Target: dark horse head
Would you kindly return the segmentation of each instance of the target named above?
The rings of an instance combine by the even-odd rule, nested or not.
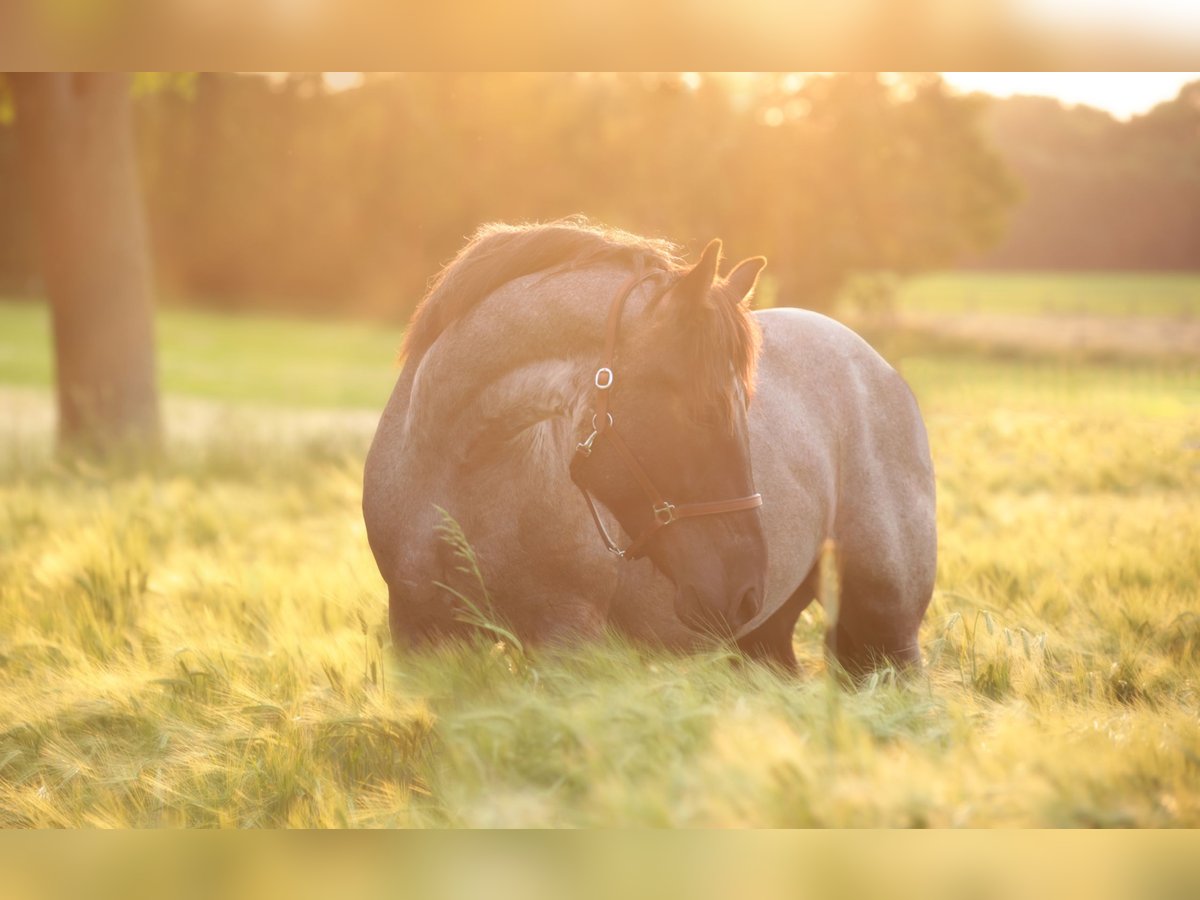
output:
[[[598,416],[590,423],[596,435],[581,444],[570,469],[573,480],[610,510],[634,543],[627,551],[647,556],[676,584],[676,613],[685,623],[700,630],[731,634],[755,616],[762,604],[766,566],[766,543],[752,477],[747,409],[752,392],[759,334],[747,304],[765,259],[744,260],[724,280],[717,276],[721,242],[713,240],[692,269],[666,274],[642,315],[617,332],[614,355],[596,375]],[[611,542],[598,521],[603,540]]]

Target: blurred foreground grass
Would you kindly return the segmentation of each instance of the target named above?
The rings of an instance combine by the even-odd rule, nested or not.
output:
[[[0,417],[0,696],[0,825],[965,825],[1200,825],[1200,385],[1194,369],[1084,366],[926,354],[902,362],[927,415],[938,474],[941,539],[938,589],[921,635],[928,675],[907,687],[880,677],[854,694],[835,689],[822,677],[820,609],[805,613],[795,634],[804,676],[789,680],[718,654],[683,657],[647,652],[614,640],[570,653],[518,657],[514,648],[479,644],[396,660],[387,643],[384,593],[367,546],[359,509],[361,463],[375,413],[331,418],[299,409],[211,409],[172,398],[167,410],[177,441],[172,461],[150,475],[55,464],[46,455],[44,430],[24,415]],[[267,351],[254,338],[208,334],[192,322],[193,361],[217,354],[228,382],[195,381],[211,398],[244,397],[296,406],[343,402],[377,411],[391,386],[395,339],[352,326],[274,326],[283,336]],[[48,403],[47,392],[10,392],[25,404]],[[21,350],[0,330],[0,355],[8,361]],[[257,371],[271,359],[290,377]],[[164,370],[174,351],[164,323]]]
[[[148,833],[97,836],[83,832],[49,839],[37,834],[9,833],[0,849],[6,900],[154,900],[179,893],[232,900],[260,900],[266,890],[298,900],[325,900],[351,889],[360,900],[391,900],[398,895],[445,900],[559,900],[563,898],[649,900],[678,896],[696,900],[785,900],[813,896],[835,900],[1029,900],[1033,898],[1108,900],[1191,900],[1200,884],[1197,834],[1186,831],[957,830],[940,832],[815,830],[742,832],[638,831],[455,832],[413,831],[353,835],[348,838],[246,831],[186,837]],[[62,865],[65,846],[72,865]]]

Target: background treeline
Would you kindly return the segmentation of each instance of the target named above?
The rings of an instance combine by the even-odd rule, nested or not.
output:
[[[1186,85],[1175,99],[1124,123],[1101,111],[1086,107],[1065,108],[1053,100],[1040,97],[1017,97],[992,103],[984,125],[994,146],[1024,186],[1025,200],[1016,211],[1009,234],[999,246],[982,256],[977,264],[987,268],[1147,270],[1200,270],[1200,81]]]
[[[1200,267],[1200,111],[1195,90],[1125,126],[1098,112],[1021,99],[999,102],[954,96],[936,76],[839,75],[830,77],[546,74],[371,76],[352,90],[332,91],[319,74],[278,77],[203,74],[140,92],[136,102],[138,144],[162,298],[220,308],[268,308],[405,317],[429,278],[483,220],[547,219],[575,213],[694,245],[722,235],[733,257],[765,252],[771,259],[770,301],[820,307],[848,283],[869,292],[876,280],[981,258],[989,266],[1121,268]],[[13,129],[0,127],[0,288],[11,294],[39,294],[28,200],[17,167]]]

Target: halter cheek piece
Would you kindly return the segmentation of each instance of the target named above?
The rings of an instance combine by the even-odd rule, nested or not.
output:
[[[748,510],[761,506],[763,501],[760,493],[736,499],[695,503],[675,504],[665,499],[616,428],[614,418],[609,409],[609,395],[615,379],[613,364],[620,323],[625,303],[635,288],[655,275],[635,273],[619,290],[610,307],[601,367],[595,373],[592,430],[586,439],[577,445],[576,455],[589,458],[597,438],[606,438],[640,486],[652,505],[653,521],[623,550],[615,543],[602,522],[591,494],[583,485],[577,483],[586,501],[601,538],[609,551],[624,559],[631,560],[641,557],[652,538],[663,528],[681,519]]]

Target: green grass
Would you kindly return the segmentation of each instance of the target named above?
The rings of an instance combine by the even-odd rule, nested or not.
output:
[[[391,364],[395,359],[403,332],[394,326],[273,316],[246,315],[230,316],[193,310],[165,309],[157,317],[158,352],[162,389],[167,393],[230,401],[250,401],[283,406],[338,407],[382,409],[398,373]],[[0,301],[0,384],[41,386],[53,383],[49,309],[44,303]]]
[[[956,350],[942,354],[925,351],[892,360],[908,381],[927,412],[949,410],[959,414],[978,415],[985,411],[1011,409],[1036,411],[1045,415],[1094,416],[1108,419],[1125,415],[1134,420],[1194,416],[1200,408],[1200,366],[1186,363],[1161,364],[1129,362],[1107,364],[1036,359],[1023,360],[971,355]],[[1123,426],[1119,421],[1113,424],[1119,432]]]
[[[914,278],[900,286],[897,299],[900,312],[959,314],[982,313],[1020,315],[1062,315],[1200,317],[1200,274],[1120,273],[1029,273],[952,272]]]
[[[805,612],[794,635],[804,674],[793,680],[717,653],[675,657],[608,641],[563,654],[492,642],[397,658],[388,644],[384,592],[365,541],[359,506],[361,466],[373,416],[333,429],[292,428],[323,414],[300,407],[340,403],[378,409],[391,385],[395,339],[367,327],[171,315],[163,316],[164,371],[172,354],[189,359],[195,394],[286,404],[257,428],[201,427],[158,471],[140,473],[55,463],[28,441],[26,419],[0,418],[0,461],[0,825],[489,825],[1200,826],[1200,378],[1188,368],[1058,364],[927,353],[901,361],[927,416],[938,475],[940,535],[938,588],[921,634],[927,674],[908,686],[879,677],[855,692],[842,691],[823,676],[820,608]],[[0,327],[2,366],[20,357],[21,334]],[[198,407],[171,399],[168,421],[182,433]],[[30,309],[0,307],[6,324]]]
[[[248,401],[288,407],[381,409],[395,380],[396,371],[380,364],[395,359],[402,332],[396,326],[261,315],[229,315],[167,307],[157,317],[161,381],[165,393],[229,401]],[[1114,317],[1143,315],[1200,318],[1200,275],[1122,273],[1101,275],[955,272],[915,278],[901,286],[897,300],[900,312],[1026,315],[1048,313]],[[0,385],[49,386],[53,378],[49,310],[44,303],[0,299]],[[929,344],[927,336],[904,352],[909,355]]]

